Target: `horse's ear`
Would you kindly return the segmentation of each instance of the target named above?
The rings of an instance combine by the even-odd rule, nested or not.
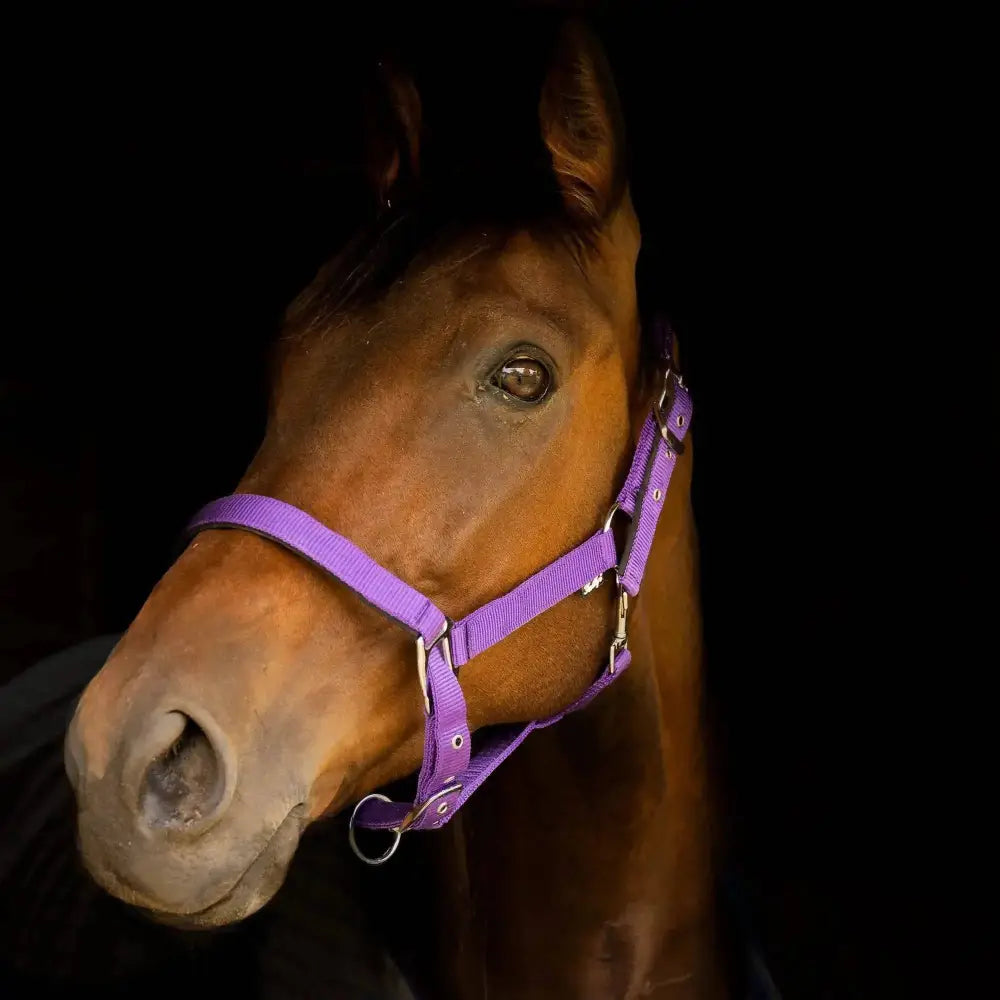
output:
[[[600,41],[579,21],[571,20],[564,24],[558,33],[552,61],[543,85],[539,109],[542,137],[551,154],[553,167],[567,211],[577,223],[590,227],[599,226],[617,206],[625,187],[624,152],[624,127],[614,83]]]
[[[412,78],[387,57],[378,61],[375,83],[366,92],[365,111],[366,165],[370,185],[381,207],[388,207],[393,200],[401,200],[419,178],[422,113],[421,100]]]

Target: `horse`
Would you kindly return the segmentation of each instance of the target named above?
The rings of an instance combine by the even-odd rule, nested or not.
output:
[[[627,183],[623,120],[608,62],[598,39],[576,20],[561,25],[534,92],[533,113],[510,125],[529,145],[505,136],[479,171],[449,171],[414,76],[387,59],[366,149],[370,185],[379,209],[375,223],[325,266],[288,309],[277,349],[266,433],[235,494],[273,499],[336,532],[455,622],[517,587],[602,529],[620,548],[627,525],[611,506],[666,376],[640,312],[635,273],[641,232]],[[423,736],[431,708],[425,675],[414,670],[413,637],[358,592],[262,533],[208,523],[193,535],[79,700],[65,742],[65,766],[77,798],[79,850],[93,879],[110,894],[167,924],[188,928],[220,927],[248,918],[277,894],[307,828],[403,783],[428,760]],[[399,854],[376,873],[357,866],[396,932],[416,943],[407,959],[419,995],[446,997],[713,997],[725,994],[714,902],[710,793],[703,715],[697,543],[690,501],[692,448],[671,451],[673,477],[660,505],[639,599],[626,611],[629,664],[586,708],[536,732],[435,832],[408,834]],[[464,663],[457,678],[473,743],[505,727],[561,714],[624,652],[623,596],[607,572]]]

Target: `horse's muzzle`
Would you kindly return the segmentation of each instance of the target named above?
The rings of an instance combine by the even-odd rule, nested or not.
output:
[[[237,759],[218,724],[204,711],[174,708],[152,712],[131,738],[124,740],[101,775],[89,767],[80,733],[79,712],[70,727],[65,746],[66,769],[79,801],[78,841],[85,864],[96,881],[110,893],[168,923],[185,926],[215,926],[241,919],[265,904],[281,884],[304,825],[304,807],[299,803],[264,816],[233,803],[237,780]]]

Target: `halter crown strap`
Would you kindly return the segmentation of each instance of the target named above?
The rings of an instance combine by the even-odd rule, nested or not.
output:
[[[410,630],[415,636],[417,665],[426,708],[424,752],[414,804],[396,803],[379,794],[369,795],[356,806],[351,818],[351,843],[358,855],[372,864],[388,860],[405,830],[437,828],[445,824],[484,781],[534,730],[546,727],[586,705],[619,676],[631,663],[626,634],[628,598],[638,595],[663,502],[693,414],[690,396],[672,362],[672,337],[666,327],[656,327],[662,338],[666,370],[661,394],[645,420],[627,478],[602,529],[512,589],[453,624],[433,602],[390,572],[349,541],[295,506],[267,496],[236,494],[208,503],[189,524],[189,531],[233,527],[248,530],[279,543],[343,582],[381,612]],[[613,569],[618,587],[618,623],[605,666],[597,678],[573,704],[551,717],[490,732],[473,756],[465,701],[457,675],[459,667],[575,592],[588,593]],[[397,837],[381,858],[364,857],[354,841],[354,826],[393,831]],[[631,518],[622,553],[619,557],[610,523],[617,510]]]

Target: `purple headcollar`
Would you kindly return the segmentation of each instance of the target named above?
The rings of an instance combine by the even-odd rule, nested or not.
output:
[[[628,476],[601,529],[578,546],[458,622],[452,622],[431,601],[370,558],[354,544],[294,506],[267,496],[236,494],[209,503],[192,520],[189,531],[226,527],[242,528],[274,540],[337,578],[369,603],[415,634],[417,667],[426,713],[424,752],[414,803],[397,803],[376,792],[356,804],[350,820],[350,843],[360,858],[371,864],[383,863],[396,851],[403,831],[439,828],[449,821],[479,786],[530,734],[585,706],[631,663],[627,642],[628,599],[638,593],[666,492],[692,416],[691,398],[672,362],[671,336],[665,335],[663,353],[666,369],[662,391],[645,420]],[[613,568],[618,588],[617,621],[607,660],[595,682],[571,705],[555,715],[489,736],[472,756],[466,705],[457,677],[460,666],[574,593],[589,594]],[[385,854],[372,859],[359,850],[354,835],[355,826],[393,831],[395,838]],[[617,554],[611,523],[617,511],[629,516],[630,524],[622,554]]]

